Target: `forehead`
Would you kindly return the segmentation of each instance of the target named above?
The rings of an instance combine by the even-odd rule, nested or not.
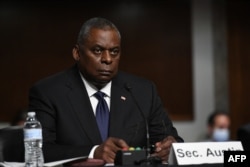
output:
[[[228,124],[226,125],[230,124],[230,120],[228,116],[224,115],[217,115],[215,118],[215,124],[218,124],[216,125],[221,124]]]
[[[108,28],[110,29],[103,29],[93,28],[89,30],[89,34],[85,41],[85,43],[94,44],[105,45],[103,44],[119,45],[120,43],[120,37],[117,31],[114,29]]]

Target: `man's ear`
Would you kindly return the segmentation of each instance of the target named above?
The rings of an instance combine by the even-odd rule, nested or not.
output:
[[[80,59],[80,52],[79,54],[80,50],[79,52],[79,46],[77,44],[73,47],[72,51],[72,55],[75,61],[79,61]]]

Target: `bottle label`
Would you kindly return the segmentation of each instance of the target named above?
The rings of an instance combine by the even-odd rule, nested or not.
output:
[[[42,130],[40,129],[24,129],[24,140],[31,140],[38,139],[42,139]]]

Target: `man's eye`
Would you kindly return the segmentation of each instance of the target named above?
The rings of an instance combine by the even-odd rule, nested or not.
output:
[[[93,51],[95,54],[101,54],[102,50],[101,48],[94,48]]]
[[[110,53],[112,55],[117,55],[119,53],[119,49],[112,49]]]

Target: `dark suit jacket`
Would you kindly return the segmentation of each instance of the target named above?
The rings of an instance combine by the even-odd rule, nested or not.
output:
[[[70,69],[40,81],[31,88],[29,98],[30,102],[29,107],[29,111],[36,111],[38,120],[40,120],[43,128],[44,148],[45,162],[52,161],[79,156],[87,156],[94,145],[98,145],[102,143],[101,137],[98,128],[88,95],[85,87],[80,77],[78,69],[75,66]],[[168,117],[166,112],[163,108],[162,103],[157,93],[155,86],[149,81],[119,71],[117,76],[112,80],[111,95],[110,120],[109,131],[109,136],[123,139],[131,146],[137,146],[142,147],[146,145],[146,139],[145,122],[136,104],[135,99],[138,103],[141,109],[148,120],[150,135],[150,142],[153,144],[158,141],[169,135],[173,136],[179,141],[183,141],[178,135],[176,130],[172,125],[172,123]],[[129,84],[134,97],[134,100],[130,93],[126,88],[125,84]]]
[[[250,123],[248,124],[246,124],[242,126],[238,129],[237,133],[238,141],[239,139],[242,143],[243,147],[245,151],[250,151]]]

